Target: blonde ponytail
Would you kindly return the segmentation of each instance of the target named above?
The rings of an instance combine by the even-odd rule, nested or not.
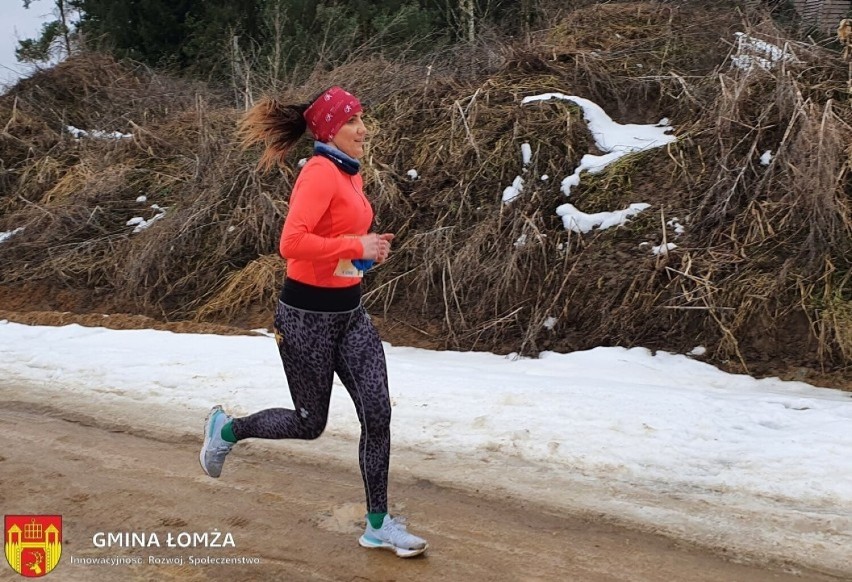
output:
[[[274,98],[264,97],[247,111],[239,122],[237,135],[244,149],[260,144],[265,147],[257,166],[260,171],[268,171],[283,164],[287,155],[298,140],[308,128],[303,114],[309,105],[283,105]]]

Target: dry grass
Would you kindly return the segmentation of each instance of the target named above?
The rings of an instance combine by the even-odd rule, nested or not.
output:
[[[317,70],[304,85],[283,89],[282,101],[303,101],[331,83],[344,83],[366,102],[372,138],[363,173],[380,230],[398,234],[391,260],[368,275],[368,307],[414,328],[434,330],[432,343],[445,347],[531,353],[615,345],[687,350],[701,343],[711,349],[711,361],[755,374],[775,363],[848,372],[852,347],[850,131],[849,69],[836,52],[795,39],[752,13],[747,28],[729,3],[637,3],[597,4],[564,11],[563,19],[522,43],[471,48],[489,62],[480,70],[452,70],[444,54],[408,64],[372,58],[355,60],[334,71]],[[298,160],[310,152],[306,142],[292,156],[293,165],[267,176],[254,171],[258,152],[240,152],[233,134],[240,111],[211,90],[89,54],[37,75],[0,98],[0,158],[0,231],[26,227],[0,247],[4,267],[0,284],[44,280],[112,299],[130,310],[167,319],[228,320],[275,295],[284,268],[274,254]],[[524,96],[558,90],[596,100],[619,123],[651,123],[670,116],[680,139],[669,147],[624,158],[601,175],[585,177],[570,201],[588,213],[647,201],[653,207],[622,228],[579,235],[565,231],[554,209],[565,201],[558,184],[594,146],[579,109],[566,101],[519,105]],[[776,70],[743,72],[729,67],[737,29],[787,48],[797,60]],[[116,142],[72,139],[64,126],[132,132],[134,138]],[[666,222],[675,217],[687,227],[675,253],[658,258],[638,245],[676,240]],[[166,208],[166,216],[139,234],[126,224],[132,216],[154,217],[153,203]],[[525,179],[524,194],[507,206],[501,192],[519,175]],[[522,168],[520,144],[530,143],[533,163]],[[768,167],[758,162],[765,150],[774,151]]]
[[[230,318],[249,308],[254,305],[268,303],[271,297],[275,297],[279,287],[284,277],[284,263],[277,254],[263,256],[250,262],[246,267],[227,276],[220,288],[216,290],[215,294],[196,311],[196,319],[202,321],[209,321],[218,318]]]

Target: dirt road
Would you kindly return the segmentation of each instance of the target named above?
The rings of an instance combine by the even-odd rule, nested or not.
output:
[[[186,436],[164,441],[128,432],[119,425],[97,422],[44,406],[7,400],[0,409],[4,446],[0,454],[0,503],[7,514],[61,514],[63,521],[63,557],[48,579],[69,581],[162,580],[391,581],[623,581],[830,581],[839,579],[812,572],[734,564],[718,556],[653,535],[628,530],[587,517],[552,512],[511,499],[483,499],[394,473],[391,486],[392,510],[409,515],[414,530],[431,541],[427,556],[405,561],[383,551],[362,549],[355,543],[362,526],[362,489],[353,458],[352,467],[310,464],[280,450],[249,447],[230,457],[222,478],[216,481],[203,475],[197,462],[199,440]],[[97,547],[98,532],[156,534],[161,547]],[[167,547],[167,535],[181,541],[183,534],[219,532],[220,546],[228,533],[234,542],[223,547]],[[207,565],[190,563],[190,559],[231,557],[260,563]],[[90,564],[88,560],[139,557],[142,563],[122,565]],[[7,564],[3,566],[2,580],[16,578]],[[151,563],[152,557],[178,563]]]

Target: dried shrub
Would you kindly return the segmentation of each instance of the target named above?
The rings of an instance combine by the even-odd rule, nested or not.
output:
[[[711,362],[756,374],[802,365],[847,375],[852,351],[850,292],[850,112],[848,67],[834,51],[793,38],[753,11],[745,24],[731,3],[674,3],[620,2],[565,8],[555,25],[520,42],[472,47],[470,55],[487,55],[487,65],[453,69],[447,52],[411,63],[365,56],[332,71],[317,69],[306,83],[279,90],[281,101],[305,101],[330,84],[344,83],[366,102],[372,140],[362,169],[380,230],[397,233],[391,260],[368,274],[366,302],[390,327],[397,323],[418,330],[427,346],[529,353],[619,345],[686,351],[700,344],[709,347]],[[276,294],[284,272],[275,252],[298,160],[311,152],[306,140],[293,154],[292,163],[269,175],[256,172],[257,151],[241,152],[233,132],[241,112],[214,90],[94,55],[83,55],[21,83],[0,99],[0,231],[25,228],[0,246],[0,285],[42,282],[91,291],[92,303],[169,320],[233,320]],[[623,227],[580,235],[565,230],[554,208],[567,201],[558,186],[585,153],[597,153],[581,111],[570,102],[552,101],[521,106],[523,96],[554,91],[592,98],[620,123],[653,123],[670,116],[679,139],[668,147],[629,156],[574,189],[570,201],[588,213],[645,201],[652,206]],[[785,48],[794,59],[772,70],[731,68],[736,29]],[[74,139],[64,126],[132,132],[133,138],[114,141]],[[134,234],[129,218],[159,215],[152,203],[167,210],[150,228]],[[523,195],[503,205],[502,192],[518,175],[524,179]],[[667,255],[652,255],[642,243],[658,245],[674,241],[679,248]],[[529,143],[533,161],[524,169],[520,147]],[[678,237],[667,223],[676,217],[687,229]],[[758,161],[766,149],[774,152],[767,167]]]

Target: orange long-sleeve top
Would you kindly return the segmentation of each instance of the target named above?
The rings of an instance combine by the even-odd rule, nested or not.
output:
[[[287,260],[287,277],[312,286],[332,288],[350,287],[359,283],[361,279],[334,275],[340,259],[354,259],[363,258],[363,246],[357,237],[368,233],[373,219],[373,210],[363,191],[363,183],[360,174],[351,175],[342,171],[330,160],[321,156],[313,156],[303,167],[291,193],[289,210],[284,225],[279,247],[280,254]]]

